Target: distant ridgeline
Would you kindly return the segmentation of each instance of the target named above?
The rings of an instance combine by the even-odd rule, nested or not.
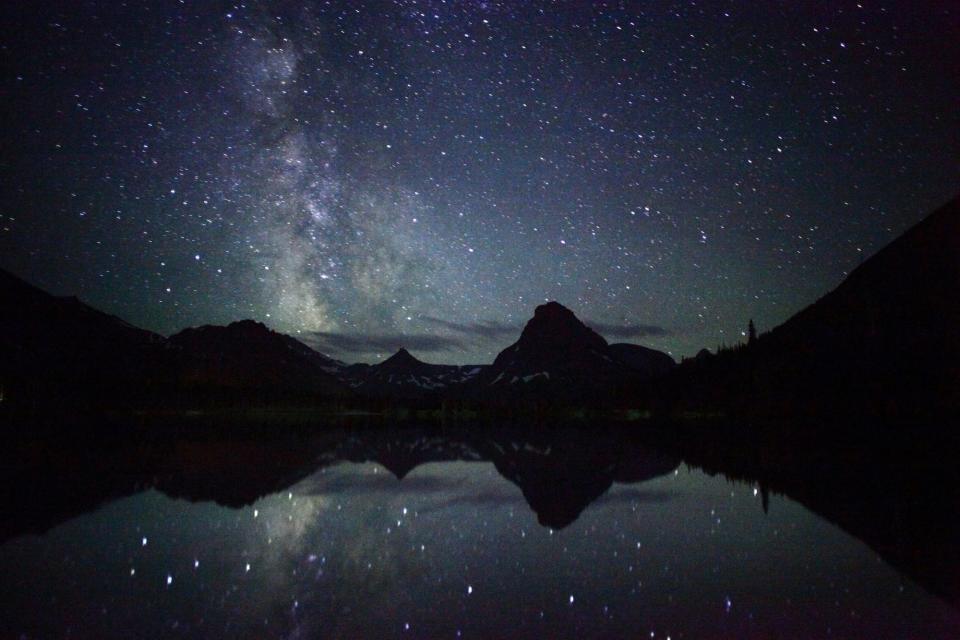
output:
[[[596,411],[667,418],[707,416],[788,418],[849,415],[913,420],[957,416],[960,405],[960,199],[955,199],[929,216],[857,268],[839,287],[767,334],[756,337],[751,324],[750,343],[712,354],[706,351],[677,365],[669,355],[639,345],[611,344],[556,301],[539,306],[515,343],[502,350],[492,364],[463,366],[424,363],[403,349],[379,364],[347,364],[324,355],[297,340],[251,320],[189,329],[167,338],[135,327],[71,298],[54,297],[0,270],[0,415],[26,416],[60,411],[173,412],[193,409],[295,406],[333,410],[416,410],[452,414],[490,411],[497,414]]]

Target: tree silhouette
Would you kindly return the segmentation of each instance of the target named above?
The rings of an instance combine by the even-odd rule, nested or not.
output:
[[[752,344],[756,341],[757,337],[756,329],[754,323],[752,319],[750,319],[748,325],[748,345]]]

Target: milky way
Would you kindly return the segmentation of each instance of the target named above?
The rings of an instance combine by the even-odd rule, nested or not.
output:
[[[135,323],[166,334],[187,326],[253,317],[345,359],[378,359],[403,343],[427,360],[484,363],[513,340],[537,303],[558,299],[614,340],[636,340],[681,356],[739,340],[749,318],[766,331],[833,287],[860,262],[954,193],[958,184],[960,19],[950,3],[695,3],[421,2],[70,2],[3,8],[4,110],[0,222],[0,265],[54,292],[72,294]]]

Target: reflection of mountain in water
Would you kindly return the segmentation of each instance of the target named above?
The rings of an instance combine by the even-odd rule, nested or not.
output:
[[[679,459],[632,441],[625,441],[610,435],[600,436],[579,431],[570,431],[560,434],[529,433],[515,435],[508,432],[469,437],[432,436],[425,433],[371,433],[345,440],[333,455],[353,462],[377,462],[401,479],[421,463],[444,461],[491,461],[501,475],[520,488],[526,500],[542,525],[557,529],[570,525],[589,504],[606,492],[614,482],[637,483],[671,472],[679,465]]]
[[[867,435],[828,439],[822,436],[780,437],[746,443],[736,436],[696,433],[669,447],[686,462],[711,474],[721,473],[731,479],[753,483],[763,492],[765,509],[770,491],[783,494],[872,547],[889,565],[960,609],[960,467],[956,465],[958,442],[947,439],[937,440],[928,434],[884,433],[876,430]]]
[[[431,462],[458,461],[490,461],[506,479],[518,486],[542,525],[557,529],[570,525],[589,504],[601,496],[616,482],[637,483],[670,472],[678,466],[679,459],[631,441],[574,430],[554,434],[507,431],[454,434],[415,430],[395,431],[368,431],[324,435],[308,444],[286,440],[272,442],[235,440],[182,442],[133,451],[116,451],[100,456],[90,454],[78,460],[70,450],[62,458],[48,457],[42,470],[5,471],[4,485],[18,488],[8,493],[4,511],[19,516],[5,519],[0,529],[0,541],[27,533],[38,533],[109,501],[153,488],[175,498],[212,502],[236,508],[285,489],[322,468],[342,462],[377,462],[402,481],[417,466]]]
[[[559,428],[553,431],[509,430],[379,430],[326,432],[297,440],[196,440],[81,455],[67,446],[61,455],[45,451],[43,467],[7,465],[1,479],[5,487],[0,541],[28,533],[41,532],[111,500],[154,488],[174,497],[238,507],[283,490],[326,467],[343,462],[377,462],[403,483],[416,487],[416,477],[405,479],[414,468],[433,461],[488,461],[521,492],[542,525],[559,530],[575,521],[584,509],[616,483],[638,483],[673,471],[682,459],[707,471],[754,484],[766,495],[769,490],[786,495],[871,546],[888,563],[955,606],[960,606],[960,521],[960,473],[955,464],[956,444],[873,438],[870,447],[862,443],[825,445],[778,438],[766,443],[701,433],[665,444],[621,430]]]

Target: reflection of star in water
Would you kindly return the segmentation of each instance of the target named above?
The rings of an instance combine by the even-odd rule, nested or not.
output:
[[[630,484],[617,484],[582,512],[574,523],[562,530],[540,528],[518,489],[487,462],[434,463],[417,466],[401,482],[377,463],[329,465],[291,487],[237,511],[208,502],[210,486],[204,482],[189,503],[151,490],[104,506],[41,537],[27,537],[0,548],[0,572],[34,601],[50,585],[39,577],[65,577],[59,586],[69,601],[84,602],[91,585],[112,597],[119,574],[130,595],[114,599],[113,611],[124,617],[135,610],[133,630],[165,628],[172,617],[195,628],[228,628],[241,637],[376,637],[396,635],[407,622],[412,632],[433,638],[523,628],[536,636],[631,635],[642,622],[659,637],[708,634],[717,612],[731,625],[752,611],[751,626],[786,625],[804,632],[816,623],[794,608],[769,600],[772,591],[788,603],[804,598],[829,607],[838,597],[870,615],[870,622],[899,631],[920,620],[938,636],[957,618],[949,607],[878,560],[873,549],[784,496],[773,520],[766,518],[752,490],[758,480],[735,482],[694,469],[643,480],[637,465],[627,462]],[[682,577],[699,574],[706,565],[732,590],[724,592]],[[93,552],[96,562],[86,562],[83,551],[69,565],[48,562],[62,547]],[[442,448],[434,440],[424,455],[464,455],[474,460],[477,449],[461,446]],[[510,440],[498,449],[523,458],[545,449]],[[862,635],[864,621],[845,616],[835,619],[845,637]],[[783,530],[802,548],[816,548],[819,553],[783,556]],[[371,439],[374,451],[395,450],[396,432]],[[848,517],[851,494],[845,493],[830,512]],[[29,628],[29,608],[11,613],[16,625]],[[154,598],[163,595],[163,607],[139,607],[143,597]],[[346,448],[360,460],[373,457],[351,441]],[[629,462],[643,456],[621,454],[628,445],[618,441],[612,449]],[[56,625],[67,624],[56,610],[41,612]],[[598,459],[596,467],[620,474],[606,459]],[[838,557],[848,578],[837,582]],[[570,447],[591,460],[595,457],[583,447]],[[763,571],[773,563],[779,567],[775,577]],[[96,550],[127,550],[100,556]],[[553,457],[564,448],[553,442]],[[724,527],[710,526],[721,515]],[[869,536],[885,528],[871,526]]]

